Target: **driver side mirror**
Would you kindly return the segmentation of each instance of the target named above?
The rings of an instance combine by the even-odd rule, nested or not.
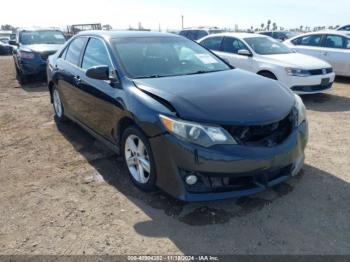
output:
[[[118,84],[119,82],[118,77],[116,71],[115,73],[113,72],[110,76],[110,73],[109,66],[105,65],[100,65],[102,66],[97,66],[87,69],[86,74],[87,77],[98,80],[103,80],[108,81],[108,79],[111,83],[111,85]]]
[[[246,56],[251,57],[252,57],[252,54],[249,50],[245,49],[241,49],[239,50],[238,51],[238,55]]]
[[[18,43],[14,40],[10,40],[9,43],[11,45],[18,46]]]

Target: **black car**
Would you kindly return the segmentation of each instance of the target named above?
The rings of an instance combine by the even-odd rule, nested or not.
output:
[[[298,34],[297,32],[287,31],[266,31],[262,32],[257,32],[260,34],[264,35],[269,36],[277,40],[284,41],[293,37],[297,36]]]
[[[141,189],[148,191],[160,188],[177,198],[188,201],[220,199],[254,194],[288,179],[299,172],[304,162],[304,151],[308,136],[308,127],[304,106],[300,98],[274,81],[251,73],[232,68],[212,53],[193,41],[171,34],[140,32],[91,31],[80,33],[74,37],[58,52],[49,58],[47,70],[49,89],[57,121],[72,120],[124,157],[132,181]]]
[[[46,72],[47,59],[49,55],[53,54],[64,44],[66,40],[64,35],[61,31],[57,30],[47,29],[23,29],[17,31],[16,38],[10,41],[10,44],[16,46],[13,51],[13,56],[17,75],[19,80],[23,85],[27,80],[28,76],[38,75]]]

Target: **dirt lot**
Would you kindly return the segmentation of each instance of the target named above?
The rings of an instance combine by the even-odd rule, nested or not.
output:
[[[214,202],[184,203],[175,200],[160,192],[149,194],[142,193],[133,187],[127,176],[125,167],[118,157],[74,124],[69,123],[56,127],[45,83],[36,81],[22,88],[16,81],[12,58],[0,56],[0,254],[214,254],[350,254],[350,79],[338,79],[331,94],[307,96],[303,98],[307,106],[310,123],[310,139],[308,147],[306,164],[300,176],[271,190],[253,197]]]

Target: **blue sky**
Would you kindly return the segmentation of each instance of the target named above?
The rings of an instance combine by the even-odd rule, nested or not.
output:
[[[310,1],[288,0],[189,0],[100,0],[62,0],[53,2],[45,0],[16,0],[16,12],[1,12],[6,9],[13,10],[13,3],[9,1],[1,2],[0,24],[10,23],[16,26],[64,26],[68,24],[95,22],[107,23],[117,28],[136,27],[139,21],[145,27],[156,29],[160,22],[162,29],[179,29],[181,25],[181,15],[184,15],[186,27],[203,25],[208,26],[233,27],[237,24],[241,28],[258,27],[269,19],[278,25],[288,28],[303,26],[325,26],[341,24],[350,24],[350,0],[314,0]]]

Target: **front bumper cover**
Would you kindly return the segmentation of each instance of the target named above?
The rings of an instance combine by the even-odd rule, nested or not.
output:
[[[308,138],[308,124],[306,122],[295,128],[289,137],[281,144],[272,148],[264,147],[254,147],[235,145],[219,145],[208,148],[199,147],[180,140],[169,134],[158,136],[150,139],[156,167],[157,179],[157,186],[176,198],[187,201],[203,201],[245,196],[257,193],[265,190],[269,187],[276,185],[287,180],[298,173],[302,167],[304,162],[304,150],[306,146]],[[194,188],[187,185],[183,179],[189,174],[194,174],[198,176],[201,188]]]

